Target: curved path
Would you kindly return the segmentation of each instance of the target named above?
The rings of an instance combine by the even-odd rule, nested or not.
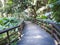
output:
[[[18,43],[17,45],[55,45],[54,40],[49,34],[37,25],[32,23],[28,21],[26,23],[25,21],[25,26],[22,34],[23,34],[22,38],[21,39]]]

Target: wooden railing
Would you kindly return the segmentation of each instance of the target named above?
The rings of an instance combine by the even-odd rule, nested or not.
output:
[[[59,29],[55,23],[53,23],[41,20],[36,20],[37,24],[39,21],[40,26],[44,29],[52,35],[50,36],[53,36],[56,40],[58,43],[58,45],[60,45],[60,27]]]
[[[22,28],[23,30],[24,25],[24,21],[21,21],[19,25],[14,27],[3,30],[0,30],[0,35],[4,35],[5,37],[0,38],[0,45],[12,45],[10,44],[17,40],[21,38]]]

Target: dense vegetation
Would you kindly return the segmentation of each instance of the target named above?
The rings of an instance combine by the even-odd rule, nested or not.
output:
[[[60,1],[58,1],[54,3],[52,8],[53,14],[53,18],[58,22],[60,22]]]
[[[16,26],[20,23],[21,19],[28,20],[36,20],[37,19],[46,21],[51,22],[60,23],[60,0],[0,0],[0,30],[2,30]],[[0,39],[2,36],[3,38],[5,34],[1,34],[3,35],[0,35]],[[14,45],[16,43],[12,44]],[[27,8],[27,12],[26,10]]]
[[[19,20],[13,17],[2,17],[4,18],[0,18],[0,30],[7,29],[5,28],[10,28],[18,25]]]

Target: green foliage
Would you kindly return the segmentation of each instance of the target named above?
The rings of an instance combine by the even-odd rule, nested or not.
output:
[[[59,0],[48,0],[48,2],[49,4],[54,3]]]
[[[26,9],[27,7],[27,5],[31,5],[32,4],[28,1],[20,0],[8,0],[8,2],[6,3],[4,12],[7,12],[7,14],[11,14],[18,13],[19,11],[19,13]]]
[[[6,17],[2,17],[4,18],[0,18],[0,30],[2,30],[8,28],[15,26],[17,26],[19,20],[13,17],[7,17],[9,18]]]
[[[53,4],[54,6],[52,8],[53,14],[53,18],[58,22],[60,22],[60,1],[58,1]]]
[[[8,0],[7,5],[12,5],[13,3],[13,1],[12,0]]]
[[[37,19],[47,19],[47,16],[43,15],[39,15],[38,17],[37,15]]]

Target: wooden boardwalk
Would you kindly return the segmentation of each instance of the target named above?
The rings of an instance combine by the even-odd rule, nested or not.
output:
[[[26,23],[25,21],[25,26],[22,34],[23,34],[22,38],[21,39],[17,44],[18,45],[55,45],[54,39],[45,31],[37,25],[32,23],[28,21]]]

